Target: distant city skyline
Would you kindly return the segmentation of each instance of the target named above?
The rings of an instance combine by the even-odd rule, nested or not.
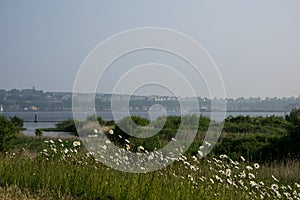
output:
[[[252,96],[244,97],[246,96],[231,97],[227,96],[226,99],[231,99],[235,100],[242,99],[259,99],[263,100],[270,99],[274,99],[278,98],[279,99],[296,98],[300,98],[300,94],[292,96],[267,96],[263,97],[257,96]],[[8,89],[4,88],[0,88],[0,92],[4,90],[4,91],[9,92],[13,90],[23,91],[30,90],[40,91],[44,93],[68,93],[72,94],[72,91],[59,91],[49,90],[49,91],[38,88],[37,88],[34,86],[30,88],[14,88]],[[143,96],[148,97],[152,96],[165,97],[178,97],[173,95],[169,95],[161,94],[163,95],[157,94],[135,94],[131,96]],[[119,95],[132,95],[130,94],[125,94],[107,93],[103,93],[97,92],[96,95],[100,95],[101,94],[106,95],[110,95],[114,94]],[[214,99],[207,96],[196,96],[200,98]],[[185,98],[191,98],[193,97],[185,96],[187,97],[182,97]],[[219,99],[223,99],[221,98],[216,98]]]
[[[206,97],[196,97],[187,98],[189,97],[151,96],[133,96],[114,94],[96,94],[94,99],[95,105],[95,109],[99,111],[110,111],[113,109],[121,111],[128,109],[132,111],[148,111],[152,109],[159,110],[164,109],[171,112],[209,112],[213,111],[244,112],[288,112],[294,108],[300,108],[300,95],[297,97],[289,97],[279,98],[275,97],[262,99],[260,98],[214,99],[210,99]],[[74,109],[72,101],[72,93],[68,92],[49,92],[33,89],[29,89],[19,90],[15,89],[7,91],[0,88],[0,104],[3,108],[2,111],[71,111]],[[86,104],[79,103],[75,110],[87,111]],[[113,102],[116,103],[117,107],[113,107]],[[185,102],[182,108],[180,102]],[[121,104],[126,101],[129,104]],[[193,105],[197,101],[198,106]],[[226,103],[226,108],[222,105]]]
[[[143,2],[136,0],[129,2],[108,2],[98,1],[85,2],[68,0],[64,1],[39,1],[35,0],[21,1],[1,0],[0,5],[0,25],[1,29],[0,40],[0,87],[7,90],[14,89],[26,89],[35,86],[37,90],[71,92],[76,74],[84,59],[95,46],[110,36],[129,29],[140,27],[163,27],[176,30],[188,35],[204,46],[217,65],[222,76],[228,98],[251,97],[298,97],[300,93],[300,37],[300,1],[292,0],[241,1],[235,0],[223,1],[191,1],[187,2],[177,1],[159,1]],[[110,91],[114,82],[124,73],[125,65],[129,68],[141,63],[162,60],[171,65],[181,65],[176,67],[188,72],[187,67],[165,55],[158,55],[152,52],[145,52],[123,60],[123,63],[115,64],[101,86],[103,92]],[[202,80],[195,79],[192,75],[189,81],[200,84],[198,89],[206,95],[205,87]],[[164,93],[156,88],[144,89],[144,93]]]

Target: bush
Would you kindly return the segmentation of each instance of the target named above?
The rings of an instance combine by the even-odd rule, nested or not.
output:
[[[292,150],[295,155],[299,155],[300,157],[300,109],[293,109],[290,113],[290,115],[286,116],[286,119],[289,123],[290,121],[289,134],[289,145],[291,146]]]
[[[13,136],[17,134],[18,130],[18,128],[9,120],[5,117],[4,116],[0,116],[0,151],[2,151],[6,150],[6,142],[12,138],[13,138]]]
[[[24,126],[24,122],[23,119],[20,118],[16,116],[12,117],[11,116],[10,120],[16,127],[21,128]]]
[[[61,131],[72,132],[76,133],[77,132],[75,124],[73,119],[68,119],[70,120],[67,120],[60,122],[56,124],[56,128]]]

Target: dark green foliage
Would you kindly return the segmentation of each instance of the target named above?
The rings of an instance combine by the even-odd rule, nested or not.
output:
[[[300,109],[293,109],[290,113],[290,115],[286,116],[286,119],[289,123],[290,121],[289,134],[289,145],[293,150],[296,154],[300,155]]]
[[[125,117],[121,120],[118,123],[115,129],[115,131],[119,134],[124,134],[125,138],[126,137],[124,133],[132,133],[138,131],[139,127],[147,126],[150,123],[148,119],[137,116],[128,116],[130,117]]]
[[[163,129],[178,130],[179,127],[181,122],[181,117],[179,116],[168,116],[167,118],[164,126]]]
[[[151,123],[151,127],[142,127],[150,123],[147,119],[139,117],[132,116],[132,123],[130,117],[126,117],[119,122],[115,129],[115,135],[108,137],[121,146],[125,145],[124,139],[130,139],[132,149],[130,150],[136,151],[138,146],[142,146],[149,151],[161,148],[170,142],[177,134],[179,130],[184,131],[196,131],[200,133],[205,132],[208,128],[210,123],[210,119],[206,117],[202,116],[190,115],[182,116],[165,116],[159,117]],[[136,135],[138,133],[147,133],[147,131],[152,132],[154,131],[156,134],[151,137],[145,138],[139,138],[131,136],[133,132]],[[201,138],[200,136],[197,138]],[[119,134],[121,137],[120,139]]]
[[[37,129],[35,130],[35,134],[37,137],[41,137],[43,134],[43,130],[41,129]]]
[[[114,129],[115,133],[114,135],[108,135],[109,139],[110,139],[116,144],[120,146],[124,146],[124,140],[129,138],[131,136],[127,133],[138,133],[139,131],[143,131],[141,129],[141,127],[147,126],[150,123],[148,119],[137,116],[130,116],[124,118],[118,122]]]
[[[242,115],[234,117],[230,116],[226,118],[223,130],[226,132],[231,133],[255,133],[276,134],[283,134],[281,135],[287,134],[287,128],[290,124],[282,117],[277,116],[263,117],[259,117],[241,116]]]
[[[280,156],[277,149],[277,145],[270,148],[270,146],[274,145],[276,140],[276,145],[280,136],[276,135],[269,135],[261,133],[257,134],[248,133],[248,134],[237,135],[235,134],[229,134],[225,137],[221,138],[220,142],[215,146],[213,152],[216,154],[226,154],[234,159],[238,159],[242,155],[246,157],[246,159],[254,161],[264,161],[274,159],[278,159]]]
[[[60,122],[56,124],[56,128],[60,131],[72,132],[76,133],[77,132],[75,124],[73,119],[68,119],[70,120],[67,120]]]
[[[101,125],[104,125],[105,123],[105,121],[101,118],[103,117],[98,116],[94,114],[95,115],[89,116],[87,117],[87,121],[99,121],[97,122]]]
[[[199,123],[198,130],[201,131],[207,131],[209,127],[211,121],[210,118],[200,115],[199,119]]]
[[[18,128],[9,120],[5,117],[4,116],[0,116],[0,151],[4,151],[6,148],[6,142],[12,138],[17,134],[18,130]]]
[[[219,141],[212,151],[212,154],[226,154],[233,158],[237,158],[243,154],[248,160],[263,161],[267,161],[280,159],[284,159],[288,157],[295,158],[300,156],[300,109],[294,109],[285,118],[276,116],[262,117],[239,116],[235,117],[230,116],[225,120],[223,133]],[[186,131],[197,130],[197,135],[193,143],[185,154],[192,155],[196,155],[211,121],[208,117],[192,115],[185,116],[166,116],[160,117],[150,123],[148,119],[137,116],[126,117],[119,121],[117,126],[113,120],[105,122],[101,117],[93,116],[89,117],[86,121],[96,121],[101,125],[109,126],[114,129],[114,134],[107,134],[107,137],[117,145],[123,148],[126,144],[125,139],[130,139],[130,151],[137,151],[137,146],[142,146],[149,151],[153,151],[156,147],[158,149],[169,143],[176,136],[179,129]],[[63,131],[67,131],[76,133],[75,121],[71,119],[56,124],[57,130]],[[131,136],[141,133],[147,133],[153,131],[156,133],[152,137],[142,138]],[[78,122],[79,126],[85,122]]]
[[[23,127],[24,123],[23,119],[20,118],[16,116],[12,117],[11,116],[10,120],[16,127],[21,128]]]
[[[225,122],[224,131],[229,133],[222,137],[219,142],[214,148],[214,153],[219,154],[224,153],[234,158],[235,158],[241,155],[247,155],[249,160],[271,161],[274,160],[283,160],[289,158],[295,159],[300,157],[300,109],[293,109],[290,114],[285,117],[286,118],[273,116],[267,117],[252,117],[246,116],[228,117]]]
[[[114,120],[108,120],[110,121],[105,121],[104,125],[107,126],[115,126],[116,124]]]

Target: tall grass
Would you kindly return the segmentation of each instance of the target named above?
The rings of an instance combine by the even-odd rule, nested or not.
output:
[[[262,199],[277,199],[281,198],[300,199],[300,193],[298,161],[261,166],[257,163],[253,164],[246,162],[243,158],[233,161],[225,155],[218,157],[202,159],[182,156],[170,166],[158,171],[142,174],[134,174],[117,171],[98,162],[80,145],[74,141],[47,139],[41,151],[34,154],[24,148],[17,151],[0,154],[0,197],[19,199],[27,195],[34,200],[42,197],[46,199]]]

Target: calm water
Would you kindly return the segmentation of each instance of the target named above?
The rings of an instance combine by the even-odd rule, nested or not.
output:
[[[54,127],[57,122],[72,118],[72,112],[68,111],[69,112],[4,112],[0,114],[4,116],[9,117],[17,116],[21,118],[25,121],[24,126],[27,130],[23,131],[24,134],[30,136],[35,136],[35,129],[40,128],[50,128]],[[231,115],[234,116],[242,115],[247,116],[245,115],[254,116],[269,116],[273,115],[278,116],[283,116],[288,113],[282,112],[227,112],[226,117]],[[69,133],[63,132],[44,132],[44,136],[51,136],[66,137],[71,136]],[[102,117],[105,120],[112,120],[114,115],[109,111],[104,111],[100,112],[97,112],[97,115]],[[150,119],[148,112],[142,111],[131,112],[131,115],[136,115]],[[203,112],[202,114],[205,116],[210,117],[210,112]],[[154,118],[158,117],[160,112],[157,112],[157,115],[152,113]],[[38,122],[34,124],[35,115],[37,115]],[[180,113],[167,113],[170,115],[180,115]],[[125,116],[126,114],[125,112],[120,114],[120,116]],[[119,120],[118,118],[114,120]]]

